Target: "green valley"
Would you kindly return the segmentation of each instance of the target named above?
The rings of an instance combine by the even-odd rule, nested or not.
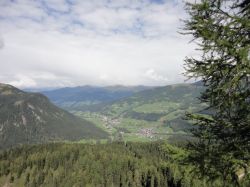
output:
[[[69,110],[76,115],[88,120],[105,130],[110,134],[112,140],[122,139],[126,141],[150,141],[164,139],[171,139],[177,137],[177,138],[181,137],[185,139],[189,136],[188,129],[193,128],[191,124],[184,119],[186,112],[199,112],[206,108],[206,104],[199,103],[198,98],[200,96],[200,92],[204,89],[202,85],[198,84],[178,84],[168,86],[149,89],[136,93],[131,96],[111,102],[95,105],[90,105],[88,109],[84,108],[77,110]]]

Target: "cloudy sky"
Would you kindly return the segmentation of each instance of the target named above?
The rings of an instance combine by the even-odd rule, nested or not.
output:
[[[8,83],[22,88],[29,87],[57,87],[83,85],[110,85],[114,84],[133,85],[164,85],[182,82],[186,79],[182,76],[183,71],[183,60],[185,56],[194,54],[194,44],[189,43],[190,38],[178,34],[179,29],[183,23],[179,20],[187,18],[184,8],[184,0],[0,0],[0,82]]]

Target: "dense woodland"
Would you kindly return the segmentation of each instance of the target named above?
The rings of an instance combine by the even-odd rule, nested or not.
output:
[[[198,178],[201,176],[197,173],[192,173],[192,166],[178,163],[183,162],[186,154],[183,149],[167,144],[161,142],[149,143],[129,143],[117,142],[108,144],[72,144],[58,143],[43,145],[26,146],[2,152],[0,155],[0,185],[23,186],[28,186],[32,187],[39,186],[70,186],[68,187],[77,186],[104,186],[108,187],[115,186],[148,186],[159,186],[186,187],[191,186],[195,187],[208,186],[213,186],[217,187],[222,185],[220,178],[210,183],[204,178]],[[242,186],[250,186],[249,182]],[[228,183],[227,186],[235,186]]]

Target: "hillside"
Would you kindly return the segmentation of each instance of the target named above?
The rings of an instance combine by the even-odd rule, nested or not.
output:
[[[13,146],[15,145],[27,143],[39,143],[48,141],[67,140],[78,140],[86,138],[103,138],[107,136],[105,132],[98,128],[92,123],[77,117],[51,104],[47,97],[38,93],[28,93],[20,90],[12,86],[4,84],[0,84],[0,148]]]
[[[141,86],[122,86],[118,85],[116,86],[99,87],[91,86],[87,86],[69,87],[58,89],[47,91],[43,91],[42,93],[48,97],[52,102],[56,104],[56,105],[68,110],[81,110],[88,109],[91,105],[104,103],[118,100],[122,98],[128,97],[133,95],[133,94],[143,90],[150,89],[151,89],[151,87]]]
[[[100,110],[104,113],[114,116],[129,116],[133,117],[132,113],[135,112],[134,117],[148,120],[155,121],[161,117],[160,115],[169,114],[177,110],[187,111],[188,110],[192,110],[200,106],[198,98],[200,96],[200,92],[204,89],[202,86],[194,84],[176,84],[178,85],[173,85],[162,87],[152,89],[139,92],[130,97],[122,99],[105,106]],[[154,114],[157,116],[151,118],[147,115],[140,117],[139,118],[140,114]]]
[[[89,106],[88,111],[84,109],[72,112],[78,115],[90,120],[93,122],[98,124],[112,134],[116,136],[121,132],[123,137],[130,140],[135,138],[137,141],[140,136],[141,140],[156,139],[169,137],[171,135],[186,134],[188,129],[193,128],[190,123],[183,119],[186,112],[200,111],[206,107],[206,104],[201,104],[197,98],[200,96],[200,92],[205,88],[200,84],[177,84],[163,87],[159,87],[148,90],[146,90],[136,93],[132,96],[115,101],[103,104]]]

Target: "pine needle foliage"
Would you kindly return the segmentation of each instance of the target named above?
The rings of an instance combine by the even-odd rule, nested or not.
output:
[[[187,3],[185,8],[191,18],[184,21],[185,25],[183,34],[191,35],[198,46],[197,50],[200,55],[198,58],[186,57],[185,62],[186,76],[189,78],[197,78],[204,83],[206,89],[201,95],[200,100],[207,103],[212,114],[208,115],[194,114],[187,114],[188,120],[192,119],[197,127],[192,132],[198,141],[189,145],[190,152],[189,161],[195,164],[197,169],[202,176],[207,176],[210,181],[222,176],[224,181],[230,181],[236,185],[241,185],[243,180],[249,180],[250,146],[250,0],[202,0],[194,3]]]

